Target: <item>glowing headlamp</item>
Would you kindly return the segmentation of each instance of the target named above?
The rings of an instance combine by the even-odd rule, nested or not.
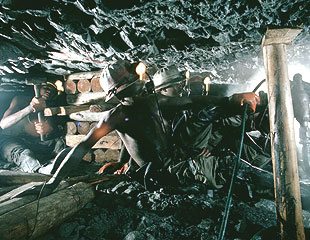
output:
[[[139,79],[142,80],[143,80],[143,75],[145,74],[146,70],[146,65],[142,62],[141,62],[137,65],[136,69],[136,73],[139,75]]]

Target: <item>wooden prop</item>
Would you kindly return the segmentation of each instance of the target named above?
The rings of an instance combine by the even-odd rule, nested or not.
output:
[[[1,239],[33,239],[43,234],[60,223],[68,217],[74,214],[89,202],[93,200],[95,196],[93,185],[96,184],[100,184],[100,189],[113,186],[129,177],[122,175],[92,176],[85,175],[87,176],[79,176],[62,181],[58,188],[50,195],[38,200],[36,195],[29,195],[18,198],[10,198],[15,195],[15,194],[32,186],[42,184],[41,182],[33,183],[29,183],[18,188],[0,197],[0,233]]]
[[[103,90],[101,87],[99,79],[99,77],[93,77],[91,80],[91,88],[93,92],[102,92]]]
[[[52,116],[56,115],[61,116],[67,116],[71,114],[72,113],[74,113],[87,110],[90,108],[90,105],[80,105],[76,106],[72,105],[74,106],[63,106],[47,108],[44,109],[44,116]]]
[[[11,191],[19,187],[21,185],[14,185],[12,186],[0,187],[0,196],[6,194],[6,193]]]
[[[92,147],[95,148],[103,148],[120,149],[121,147],[121,139],[117,136],[110,136],[108,135],[103,137]],[[66,138],[66,145],[70,147],[73,147],[83,140],[85,137],[85,135],[67,135]]]
[[[93,200],[95,196],[94,190],[91,184],[81,182],[52,194],[48,196],[35,201],[36,196],[26,196],[21,199],[30,202],[19,207],[11,209],[10,206],[15,205],[14,199],[5,203],[5,207],[1,205],[1,209],[5,208],[10,210],[0,215],[0,233],[1,239],[33,239],[41,235],[50,229],[63,221],[63,220],[72,215],[85,206],[89,202]]]
[[[91,85],[89,80],[85,79],[80,79],[77,84],[77,88],[79,92],[83,93],[86,92],[90,92],[91,88]]]
[[[41,182],[48,181],[50,178],[50,176],[37,173],[29,173],[21,172],[6,170],[0,170],[0,186],[2,187],[6,186],[19,185],[25,184],[31,182]]]
[[[74,105],[93,104],[99,102],[104,102],[105,96],[106,96],[105,92],[81,92],[83,93],[74,94],[70,94],[66,96],[67,103],[70,104]]]
[[[70,74],[67,79],[67,81],[70,80],[74,80],[87,79],[91,79],[95,77],[99,78],[102,71],[103,70],[97,70],[99,71],[95,71],[83,72]]]
[[[280,228],[281,235],[281,239],[305,239],[300,192],[296,145],[294,129],[294,116],[290,88],[290,82],[288,77],[288,73],[286,48],[286,44],[290,43],[299,33],[302,29],[272,29],[267,31],[263,39],[263,44],[265,66],[268,86],[269,114],[273,168],[275,192],[275,199],[278,224]]]
[[[76,94],[77,90],[76,83],[72,80],[67,80],[64,85],[65,93],[70,94]]]
[[[69,115],[69,118],[76,121],[91,121],[91,122],[95,121],[97,122],[101,120],[104,115],[104,113],[102,112],[92,112],[88,110],[84,111],[82,111],[77,113],[73,113]]]

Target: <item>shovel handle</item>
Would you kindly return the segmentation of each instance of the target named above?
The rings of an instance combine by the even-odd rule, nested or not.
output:
[[[34,85],[34,90],[35,96],[37,99],[40,98],[40,86],[38,85]],[[36,114],[38,114],[38,122],[40,123],[44,122],[44,120],[43,111],[40,111]],[[40,134],[40,138],[42,142],[43,141],[45,140],[45,136],[42,134]]]

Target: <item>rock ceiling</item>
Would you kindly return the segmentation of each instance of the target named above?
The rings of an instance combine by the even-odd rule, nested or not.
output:
[[[263,62],[260,44],[263,36],[268,28],[279,27],[301,27],[302,31],[288,48],[289,61],[302,63],[306,68],[310,68],[310,1],[292,0],[218,0],[212,1],[190,0],[158,0],[154,1],[140,0],[38,0],[0,0],[0,48],[1,52],[0,61],[0,74],[2,79],[14,79],[15,74],[49,73],[47,74],[65,75],[76,72],[97,70],[105,66],[107,62],[111,61],[116,58],[124,58],[135,61],[143,60],[150,66],[160,67],[172,64],[177,64],[180,70],[188,70],[198,72],[208,72],[215,81],[229,83],[246,83],[258,68],[263,67]]]

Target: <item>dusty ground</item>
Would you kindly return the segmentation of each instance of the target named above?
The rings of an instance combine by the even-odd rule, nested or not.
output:
[[[39,240],[69,240],[73,239],[132,240],[146,240],[205,239],[218,239],[219,232],[223,217],[227,196],[227,190],[199,190],[199,192],[178,193],[162,188],[155,191],[148,191],[139,183],[128,178],[119,182],[115,182],[109,186],[96,185],[96,198],[81,210],[39,238]],[[262,239],[277,239],[276,218],[274,201],[261,198],[256,195],[250,196],[246,186],[238,184],[235,188],[232,204],[224,239],[238,239],[242,240],[249,239],[255,240]],[[86,172],[95,172],[99,166],[84,162],[80,165],[73,175],[79,175]],[[308,231],[310,227],[310,212],[303,211],[307,237],[305,239],[310,239]]]

